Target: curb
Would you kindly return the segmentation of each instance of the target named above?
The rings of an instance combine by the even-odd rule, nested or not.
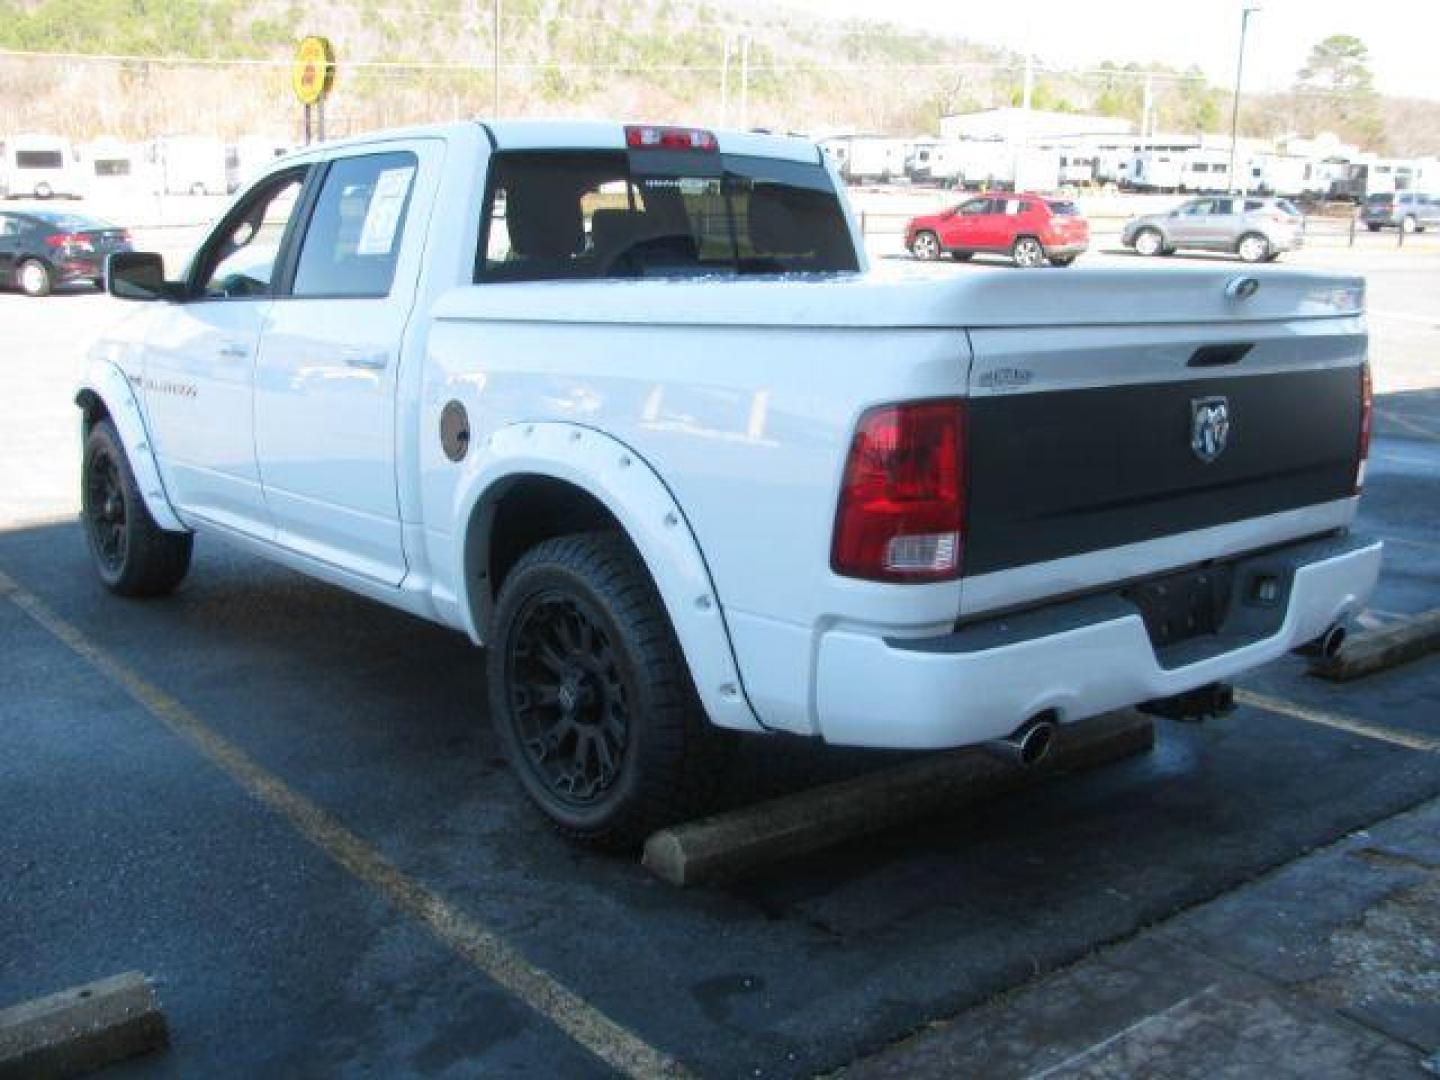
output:
[[[141,972],[131,971],[0,1010],[0,1079],[72,1076],[163,1047],[168,1043],[168,1026],[149,982]]]
[[[1042,765],[1025,770],[975,747],[923,757],[915,762],[807,790],[658,831],[645,842],[642,864],[662,880],[681,887],[730,879],[780,860],[812,853],[931,814],[948,812],[992,797],[1029,787],[1062,772],[1086,769],[1149,750],[1155,742],[1153,721],[1135,712],[1119,712],[1058,729],[1054,750]]]
[[[1332,681],[1348,681],[1403,664],[1440,648],[1440,609],[1433,609],[1381,630],[1354,635],[1347,640],[1336,657],[1311,663],[1310,674]]]

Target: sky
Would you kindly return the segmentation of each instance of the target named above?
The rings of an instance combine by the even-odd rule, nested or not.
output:
[[[1087,67],[1103,60],[1157,62],[1179,67],[1197,64],[1216,84],[1233,84],[1243,0],[992,0],[797,0],[779,0],[782,6],[837,18],[869,18],[956,34],[978,42],[1025,50],[1027,35],[1038,60],[1048,66]],[[1440,3],[1435,0],[1248,0],[1262,9],[1250,17],[1246,48],[1244,89],[1257,90],[1288,89],[1314,43],[1336,32],[1356,35],[1369,47],[1376,88],[1383,93],[1440,100]]]

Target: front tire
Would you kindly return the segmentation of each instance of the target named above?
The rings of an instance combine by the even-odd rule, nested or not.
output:
[[[525,554],[505,578],[497,604],[487,656],[490,710],[503,750],[526,793],[560,833],[571,840],[607,850],[632,850],[651,832],[703,808],[717,786],[719,734],[710,728],[659,594],[633,547],[619,534],[596,531],[545,540]]]
[[[105,586],[118,595],[129,597],[161,596],[174,590],[185,577],[191,561],[193,534],[164,531],[157,525],[145,505],[122,444],[109,418],[96,422],[86,438],[82,467],[82,520],[87,541],[97,572]]]
[[[44,262],[34,258],[23,261],[17,271],[17,280],[22,291],[29,297],[45,297],[53,291],[53,276]]]
[[[1367,223],[1367,227],[1369,231],[1373,232],[1379,232],[1382,226],[1376,223]]]
[[[937,235],[929,230],[917,233],[911,245],[911,253],[917,259],[923,261],[934,261],[938,259],[941,253],[941,247]]]

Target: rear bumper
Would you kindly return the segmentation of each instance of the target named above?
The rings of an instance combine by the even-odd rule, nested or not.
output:
[[[933,750],[1003,738],[1037,713],[1051,710],[1065,723],[1234,678],[1320,636],[1333,622],[1359,613],[1374,586],[1380,569],[1382,544],[1365,538],[1344,536],[1291,545],[1234,561],[1236,598],[1219,632],[1159,650],[1152,644],[1139,609],[1117,591],[973,624],[938,638],[896,640],[850,630],[826,632],[818,650],[816,708],[821,735],[832,744]],[[1258,574],[1277,575],[1284,583],[1282,598],[1270,606],[1239,599]]]
[[[54,264],[57,279],[65,282],[88,279],[98,281],[103,278],[103,257],[99,256],[64,257]]]

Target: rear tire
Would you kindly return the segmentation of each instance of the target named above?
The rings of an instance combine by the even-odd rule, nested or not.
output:
[[[105,586],[116,594],[129,597],[161,596],[174,590],[185,577],[192,557],[193,535],[162,530],[153,519],[143,501],[122,444],[109,418],[96,422],[86,438],[82,467],[82,520],[87,541],[97,572]]]
[[[486,661],[491,716],[505,754],[525,792],[558,831],[572,841],[607,850],[632,850],[654,831],[704,808],[717,790],[723,735],[710,727],[658,592],[633,546],[616,532],[578,533],[543,541],[525,554],[505,578],[496,607]]]
[[[1375,223],[1367,223],[1367,227],[1369,231],[1373,232],[1377,232],[1381,230],[1382,225]]]
[[[1011,254],[1016,265],[1023,268],[1030,268],[1044,266],[1046,259],[1043,247],[1035,237],[1021,236],[1014,241]]]
[[[1267,260],[1271,254],[1271,247],[1269,242],[1263,235],[1256,233],[1251,233],[1241,236],[1237,243],[1236,250],[1242,261],[1249,263],[1256,263]]]
[[[23,261],[16,270],[16,279],[22,291],[29,297],[45,297],[53,291],[53,275],[44,262],[31,258]]]
[[[1134,248],[1137,253],[1144,256],[1156,256],[1164,253],[1164,244],[1162,234],[1157,230],[1148,228],[1139,230],[1134,239]]]
[[[911,245],[911,253],[917,259],[923,261],[933,261],[939,259],[941,252],[941,246],[936,234],[931,231],[925,230],[916,234]]]

